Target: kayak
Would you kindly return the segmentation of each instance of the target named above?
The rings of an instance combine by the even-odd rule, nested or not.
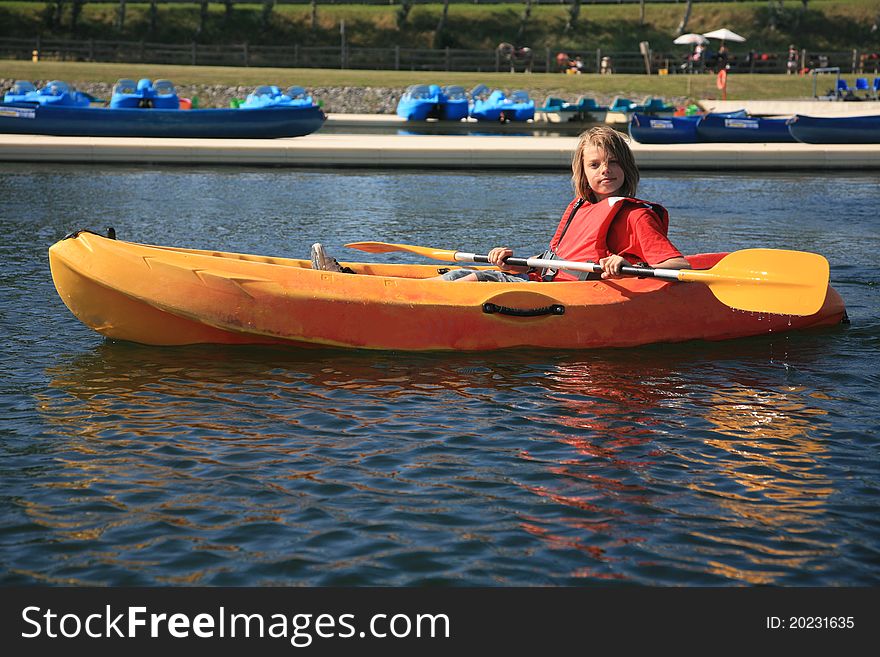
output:
[[[655,144],[716,143],[792,143],[796,141],[789,131],[788,119],[774,119],[748,116],[744,111],[679,117],[656,117],[638,113],[633,114],[629,123],[629,134],[638,143]]]
[[[698,116],[682,117],[655,117],[637,113],[632,113],[629,124],[629,133],[632,139],[642,144],[688,144],[697,142],[697,125],[702,117]]]
[[[706,285],[645,278],[543,283],[453,283],[428,279],[449,268],[445,266],[345,262],[356,274],[313,270],[308,260],[148,245],[112,239],[81,230],[53,244],[49,250],[51,272],[59,295],[78,320],[108,338],[151,345],[222,344],[284,344],[303,347],[327,346],[387,350],[487,350],[518,347],[559,348],[629,347],[651,343],[728,339],[838,324],[846,317],[842,298],[829,285],[822,309],[808,317],[737,311],[718,300]],[[687,256],[695,269],[711,268],[725,253]]]
[[[700,119],[696,125],[697,140],[701,142],[724,143],[794,143],[795,139],[789,131],[788,119],[779,119],[759,117],[716,114],[710,113]]]
[[[789,122],[788,128],[795,139],[800,142],[815,144],[875,144],[880,143],[880,115],[833,117],[819,117],[799,115],[795,115]]]

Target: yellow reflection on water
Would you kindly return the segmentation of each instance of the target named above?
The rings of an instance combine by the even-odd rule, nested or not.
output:
[[[808,405],[810,395],[805,389],[792,387],[778,390],[735,382],[701,397],[670,368],[647,363],[635,367],[596,360],[561,365],[548,374],[548,398],[563,406],[557,422],[566,429],[548,431],[548,438],[572,448],[574,457],[546,464],[547,469],[560,478],[557,486],[524,486],[533,495],[578,512],[550,523],[535,516],[522,517],[522,527],[555,549],[579,549],[595,563],[574,571],[572,576],[602,577],[614,570],[615,547],[652,541],[652,525],[668,521],[666,514],[643,514],[644,508],[665,509],[670,502],[637,482],[652,483],[651,467],[657,462],[679,459],[688,467],[675,483],[696,495],[694,514],[719,527],[717,534],[691,525],[686,531],[706,560],[693,567],[732,581],[753,584],[772,584],[788,573],[809,567],[817,555],[834,549],[834,545],[809,539],[810,533],[824,530],[827,499],[836,492],[833,483],[822,471],[827,452],[823,442],[812,437],[817,423],[827,412]],[[664,443],[670,432],[666,422],[679,422],[658,410],[684,408],[686,421],[700,438],[688,448],[670,450]],[[700,429],[693,409],[700,409],[711,430]],[[607,473],[621,471],[619,478]],[[680,425],[674,429],[680,439]]]
[[[689,459],[692,465],[711,466],[719,474],[716,481],[702,479],[685,484],[689,489],[699,494],[713,496],[718,506],[732,518],[739,518],[743,527],[760,527],[779,538],[779,543],[737,540],[727,535],[722,539],[707,533],[696,537],[719,543],[719,549],[734,550],[752,565],[753,569],[735,568],[711,560],[707,565],[710,570],[722,576],[754,584],[772,584],[782,571],[796,571],[807,567],[816,555],[834,548],[827,543],[817,544],[808,538],[810,533],[822,531],[826,517],[826,500],[836,492],[833,482],[822,472],[823,460],[829,457],[824,443],[811,437],[818,419],[827,414],[824,410],[807,406],[802,400],[805,396],[804,389],[795,387],[780,391],[754,388],[744,385],[716,390],[709,400],[706,417],[719,437],[705,438],[703,442],[708,450]]]

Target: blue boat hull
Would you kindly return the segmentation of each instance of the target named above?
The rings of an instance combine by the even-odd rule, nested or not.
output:
[[[814,117],[798,115],[789,120],[789,130],[796,140],[804,143],[821,144],[875,144],[880,143],[880,115],[848,117]]]
[[[89,108],[36,106],[32,103],[0,103],[0,133],[53,135],[61,136],[134,137],[244,138],[269,138],[302,136],[316,131],[322,126],[326,117],[320,107],[278,107],[254,109],[208,109],[186,110]]]
[[[637,113],[632,115],[629,124],[630,136],[637,142],[647,144],[674,144],[697,143],[696,127],[700,117],[696,116],[690,117],[681,117],[661,118]]]
[[[728,143],[783,143],[795,141],[788,129],[787,119],[773,119],[750,117],[727,116],[715,114],[710,114],[703,117],[696,125],[697,140],[703,142]]]

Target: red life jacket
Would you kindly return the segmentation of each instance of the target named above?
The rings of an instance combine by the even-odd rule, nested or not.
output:
[[[550,252],[555,259],[569,260],[581,262],[596,262],[612,253],[607,247],[607,236],[612,223],[626,208],[643,207],[651,210],[658,216],[664,236],[668,233],[669,219],[667,210],[662,206],[631,197],[611,197],[595,203],[590,203],[584,199],[575,199],[568,206],[550,243]],[[554,276],[551,272],[549,276],[545,274],[543,280],[551,280]]]

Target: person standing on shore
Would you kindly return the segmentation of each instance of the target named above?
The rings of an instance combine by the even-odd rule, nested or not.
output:
[[[794,44],[790,44],[788,51],[787,60],[786,64],[787,74],[790,75],[797,73],[800,67],[799,64],[800,56],[798,51]]]

